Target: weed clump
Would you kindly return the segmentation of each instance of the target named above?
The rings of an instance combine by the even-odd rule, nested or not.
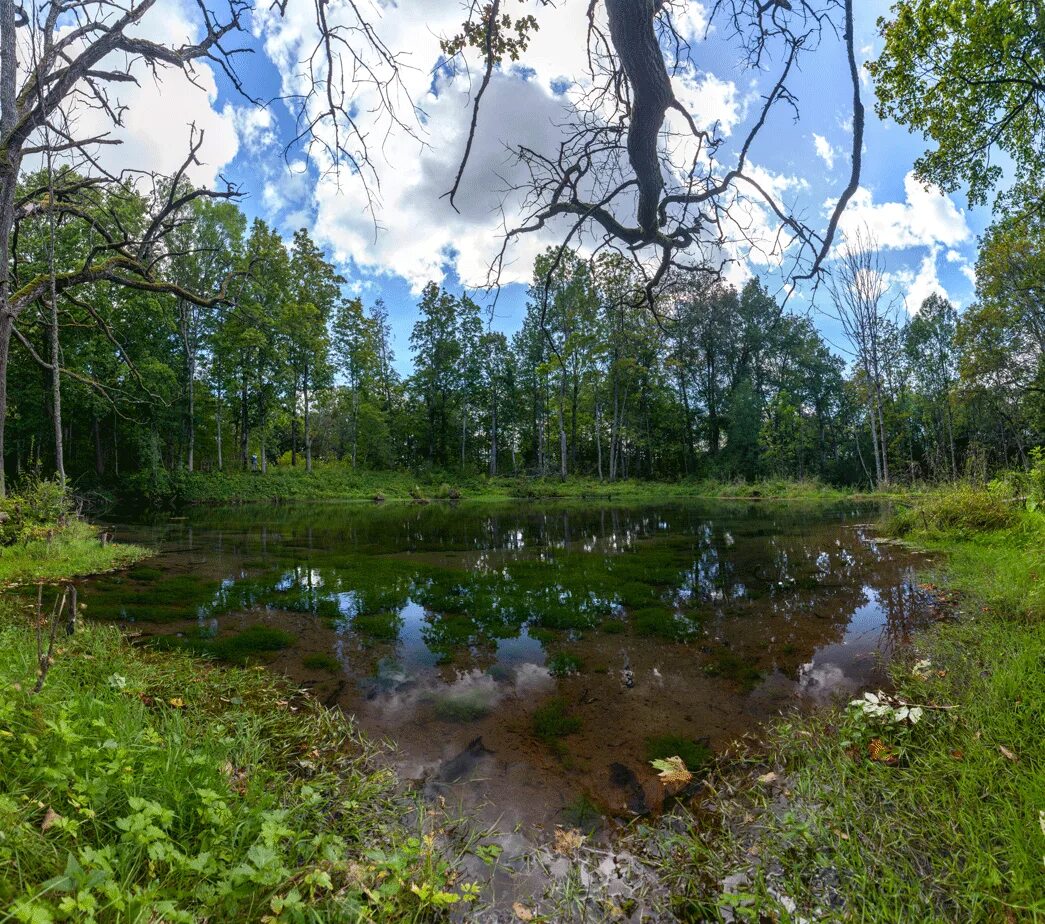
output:
[[[363,635],[375,640],[386,641],[393,641],[397,639],[401,624],[401,620],[398,614],[393,612],[381,612],[377,613],[360,613],[353,617],[352,624],[356,631]]]
[[[533,727],[535,736],[547,744],[554,745],[560,743],[562,738],[577,732],[581,726],[581,721],[578,717],[570,715],[565,701],[560,698],[555,698],[538,707],[533,714]]]
[[[580,672],[583,666],[581,659],[574,655],[564,652],[557,652],[547,659],[546,665],[549,671],[553,676],[560,677]]]
[[[338,673],[341,669],[341,665],[337,658],[331,655],[324,653],[311,653],[303,657],[302,662],[306,668],[314,670],[323,670],[333,673]]]
[[[966,485],[958,485],[940,491],[920,500],[915,506],[898,512],[886,526],[891,535],[902,537],[915,532],[923,532],[928,535],[947,535],[966,536],[1008,528],[1016,522],[1017,511],[1011,501],[987,489]]]
[[[460,693],[455,693],[439,698],[435,704],[435,714],[441,720],[458,723],[466,723],[478,720],[489,713],[490,707],[487,697],[479,691],[473,690]]]

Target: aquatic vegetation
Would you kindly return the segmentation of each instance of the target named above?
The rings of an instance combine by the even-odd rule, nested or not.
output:
[[[372,640],[385,641],[396,641],[403,621],[397,612],[379,612],[377,613],[359,613],[351,618],[350,624],[355,631]]]
[[[703,672],[710,677],[727,679],[736,683],[746,692],[752,690],[762,680],[762,674],[755,665],[756,661],[751,658],[741,656],[730,650],[722,648],[715,651],[712,655],[712,660],[702,668]]]
[[[583,663],[579,657],[573,654],[565,652],[557,652],[548,658],[546,666],[551,674],[558,677],[564,676],[575,673],[579,673],[582,669]]]
[[[489,693],[484,690],[476,690],[457,691],[438,697],[435,702],[435,713],[438,718],[448,722],[466,723],[474,721],[485,716],[490,712],[491,706]]]
[[[140,565],[129,569],[126,573],[126,577],[139,581],[155,581],[160,580],[163,576],[163,571],[157,568]]]
[[[209,656],[235,664],[241,665],[259,656],[290,647],[295,643],[295,636],[287,632],[257,623],[236,634],[213,638],[202,632],[190,635],[157,635],[148,640],[151,647],[162,650],[183,650],[199,655]]]
[[[342,669],[341,663],[337,658],[332,655],[324,653],[311,653],[306,655],[302,659],[302,664],[307,668],[314,670],[321,670],[333,673],[339,673]]]
[[[570,714],[566,702],[560,698],[554,698],[539,706],[533,714],[532,721],[535,736],[547,744],[554,746],[560,743],[561,739],[577,732],[581,726],[581,720],[577,717]]]

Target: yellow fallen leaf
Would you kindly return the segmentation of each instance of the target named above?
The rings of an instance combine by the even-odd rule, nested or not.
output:
[[[778,777],[776,773],[772,771],[770,771],[758,777],[758,782],[765,784],[769,784],[776,781]]]
[[[179,697],[174,697],[169,700],[169,704],[173,707],[177,709],[185,708],[184,707],[185,704],[183,699]]]
[[[525,906],[518,902],[514,902],[512,908],[517,919],[521,921],[528,922],[533,921],[534,917],[534,913]]]
[[[658,776],[665,785],[676,784],[686,785],[693,779],[693,775],[687,768],[681,757],[673,756],[665,759],[650,761],[651,765],[659,771]]]

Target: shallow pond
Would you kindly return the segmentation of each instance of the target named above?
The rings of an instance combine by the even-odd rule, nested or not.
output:
[[[91,617],[126,621],[164,647],[185,647],[234,661],[259,660],[354,716],[366,733],[395,740],[400,775],[501,828],[592,824],[600,817],[656,811],[662,791],[648,760],[680,753],[693,768],[774,713],[880,683],[883,655],[905,638],[926,613],[910,554],[874,540],[875,506],[695,503],[676,501],[625,506],[608,504],[309,505],[192,510],[187,517],[152,524],[116,523],[116,538],[153,544],[161,553],[126,574],[97,577],[82,590]]]

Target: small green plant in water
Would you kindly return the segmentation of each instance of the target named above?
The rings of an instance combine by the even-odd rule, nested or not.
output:
[[[312,653],[304,656],[302,662],[305,667],[310,669],[327,671],[333,673],[341,672],[341,665],[337,658],[331,655],[324,653]]]
[[[562,738],[577,732],[581,726],[581,721],[578,717],[570,715],[565,701],[560,698],[555,698],[538,707],[533,714],[533,727],[536,737],[548,744],[553,745],[560,743]]]
[[[449,694],[436,700],[435,707],[435,712],[438,718],[445,721],[461,723],[466,723],[478,720],[488,714],[490,710],[489,698],[479,690],[472,690],[467,692]]]
[[[581,659],[574,655],[564,652],[557,652],[548,658],[546,665],[549,671],[553,676],[560,677],[580,672],[583,665]]]

